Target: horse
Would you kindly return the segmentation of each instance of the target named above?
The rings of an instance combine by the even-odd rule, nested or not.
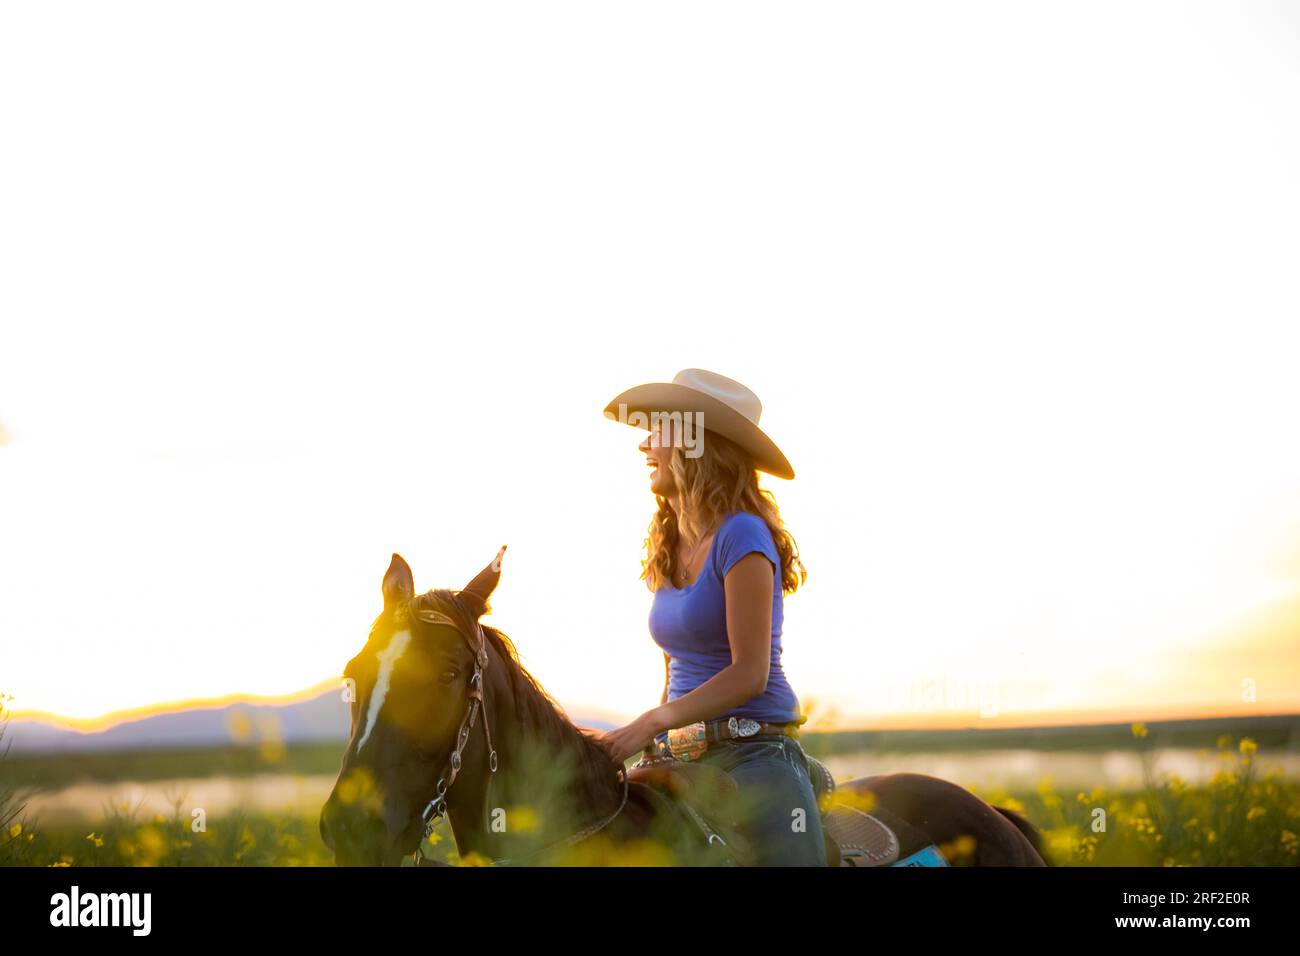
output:
[[[682,790],[682,776],[670,774],[676,785],[654,785],[653,773],[631,774],[595,742],[595,731],[577,726],[521,663],[515,645],[504,633],[480,622],[499,580],[504,549],[461,590],[435,589],[416,595],[411,567],[395,553],[382,580],[383,610],[375,620],[364,647],[343,669],[352,721],[338,776],[319,818],[320,835],[339,865],[430,865],[421,848],[443,818],[448,821],[460,861],[505,865],[718,865],[717,844],[735,843],[741,831],[725,828],[665,792]],[[890,819],[895,833],[911,833],[912,846],[944,849],[942,865],[1046,866],[1039,832],[1017,812],[990,805],[957,785],[919,773],[892,773],[850,780],[834,786],[834,801],[866,806],[873,820]],[[692,783],[702,794],[706,783],[730,782],[698,777]],[[746,865],[738,849],[723,865]],[[828,838],[829,863],[843,862]],[[695,763],[692,772],[726,773]]]

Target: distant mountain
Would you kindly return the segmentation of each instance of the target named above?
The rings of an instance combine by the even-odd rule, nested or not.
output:
[[[347,740],[350,713],[338,690],[329,690],[316,697],[289,704],[236,703],[156,714],[120,723],[101,731],[87,732],[69,729],[38,719],[15,717],[9,721],[3,739],[12,754],[65,753],[203,746],[219,747],[255,743],[262,740],[278,740],[286,745]],[[573,720],[583,726],[612,730],[617,724],[574,715]]]

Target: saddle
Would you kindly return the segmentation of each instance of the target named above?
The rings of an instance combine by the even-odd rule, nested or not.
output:
[[[879,805],[867,811],[836,799],[834,778],[827,767],[813,756],[804,754],[818,804],[829,866],[873,867],[878,866],[948,866],[932,842],[916,828]],[[753,866],[757,854],[739,823],[728,811],[740,789],[731,774],[715,766],[662,756],[640,762],[628,770],[628,785],[638,785],[661,799],[686,819],[689,829],[699,835],[717,853],[718,865]]]

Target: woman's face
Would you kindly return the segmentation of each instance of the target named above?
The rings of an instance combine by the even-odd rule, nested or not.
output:
[[[646,456],[647,466],[651,468],[650,479],[651,491],[655,494],[667,498],[674,490],[673,476],[669,466],[673,450],[673,431],[671,419],[660,418],[654,422],[648,435],[638,447]]]

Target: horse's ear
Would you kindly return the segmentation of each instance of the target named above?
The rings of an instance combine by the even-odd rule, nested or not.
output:
[[[411,599],[414,595],[414,585],[412,572],[409,566],[399,554],[394,553],[389,567],[384,577],[382,587],[385,609],[389,610],[397,603]]]
[[[503,545],[492,562],[469,582],[459,595],[476,618],[489,611],[489,599],[500,579],[502,559],[507,547]]]

